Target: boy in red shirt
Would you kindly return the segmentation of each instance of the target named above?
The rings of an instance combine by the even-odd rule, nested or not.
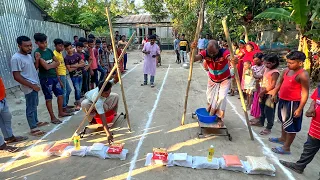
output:
[[[313,100],[306,114],[307,117],[312,117],[308,135],[308,139],[304,145],[303,153],[301,155],[300,159],[295,163],[280,160],[280,163],[289,168],[300,174],[302,174],[307,165],[312,161],[315,155],[316,155],[320,148],[320,94],[319,92],[320,88],[318,87],[313,93],[311,97],[312,101]]]
[[[306,57],[304,53],[299,51],[291,51],[286,57],[287,65],[288,69],[285,69],[283,72],[272,96],[274,100],[279,91],[278,117],[282,124],[282,134],[280,138],[269,138],[269,141],[276,143],[283,144],[283,147],[278,147],[272,148],[272,151],[279,154],[290,154],[290,147],[297,133],[301,130],[303,109],[307,101],[309,94],[309,76],[307,71],[302,68],[304,61]]]

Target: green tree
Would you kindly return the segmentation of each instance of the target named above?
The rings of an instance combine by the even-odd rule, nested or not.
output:
[[[36,3],[44,10],[49,13],[50,13],[52,9],[52,5],[54,1],[55,0],[35,0]]]

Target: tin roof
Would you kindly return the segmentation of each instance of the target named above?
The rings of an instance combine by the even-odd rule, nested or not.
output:
[[[121,16],[117,18],[115,24],[135,24],[139,23],[142,24],[153,23],[157,23],[156,21],[152,19],[151,15],[130,15],[126,16]],[[161,19],[160,23],[170,23],[171,21],[171,19],[170,18],[166,18],[162,20]]]

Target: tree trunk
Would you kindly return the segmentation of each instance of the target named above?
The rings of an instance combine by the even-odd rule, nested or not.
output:
[[[245,42],[249,42],[248,34],[247,27],[244,25],[243,25],[245,37]]]

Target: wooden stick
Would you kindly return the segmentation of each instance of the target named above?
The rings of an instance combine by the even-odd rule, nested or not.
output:
[[[127,123],[129,131],[131,132],[131,127],[130,123],[129,114],[127,106],[126,99],[125,95],[122,81],[121,76],[121,74],[118,63],[120,62],[118,61],[122,58],[121,54],[119,58],[117,56],[117,51],[114,37],[113,33],[113,29],[112,24],[108,7],[106,7],[107,20],[108,20],[109,27],[112,44],[113,49],[114,53],[115,61],[117,69],[117,73],[119,78],[119,83],[121,88],[122,96],[123,101],[126,114]],[[133,37],[135,34],[135,32],[134,32],[131,37],[129,41],[130,42],[132,41]],[[125,51],[125,48],[122,53],[123,55]],[[127,42],[126,47],[128,47],[129,42],[128,44]]]
[[[192,76],[193,69],[193,65],[194,57],[196,52],[196,48],[194,49],[192,49],[190,61],[190,66],[189,71],[188,82],[186,92],[184,104],[184,110],[181,121],[181,125],[184,125],[184,123],[186,116],[187,107],[188,99],[188,95],[190,87]],[[195,42],[198,40],[201,29],[201,24],[203,21],[203,16],[204,6],[205,2],[203,1],[202,0],[201,7],[198,19],[196,31],[194,39],[194,43]]]
[[[241,89],[240,80],[236,64],[233,64],[233,67],[238,90],[239,92],[241,102],[245,116],[247,125],[249,132],[251,140],[255,140],[254,139],[252,132],[251,126],[249,122],[249,118],[246,105],[245,102],[242,90]],[[229,33],[228,27],[226,21],[227,17],[223,18],[222,23],[224,30],[224,31],[227,41],[230,53],[231,58],[233,59],[234,57],[234,53],[232,47],[231,39]]]

